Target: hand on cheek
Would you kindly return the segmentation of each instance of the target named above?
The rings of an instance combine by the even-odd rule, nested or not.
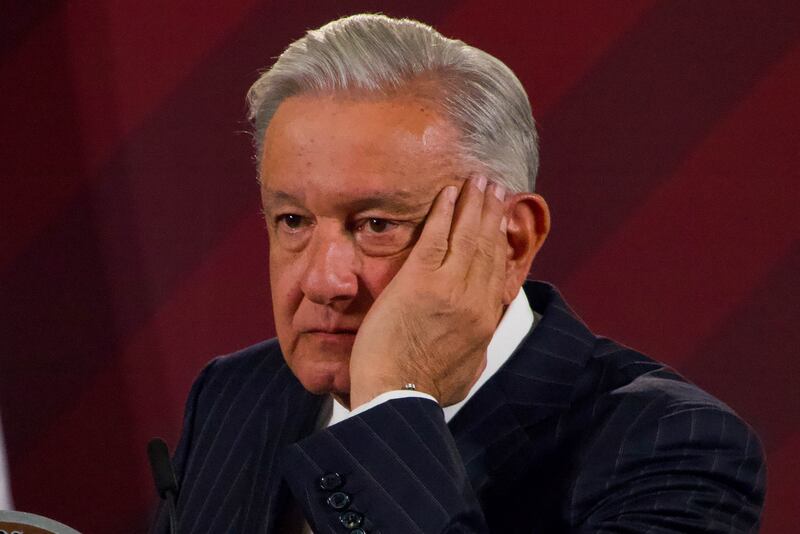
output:
[[[350,403],[352,409],[387,391],[395,390],[410,382],[416,384],[418,390],[432,395],[444,406],[456,403],[464,398],[484,367],[486,349],[502,313],[507,248],[504,188],[478,177],[465,181],[459,193],[457,186],[448,186],[437,196],[419,239],[404,265],[376,300],[361,325],[353,346],[350,362]]]

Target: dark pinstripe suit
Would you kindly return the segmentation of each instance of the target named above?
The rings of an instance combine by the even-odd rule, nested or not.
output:
[[[290,502],[289,488],[317,533],[347,533],[317,482],[322,473],[337,472],[345,476],[342,490],[352,496],[350,508],[364,514],[367,532],[398,533],[484,532],[755,532],[764,495],[765,469],[760,443],[752,430],[724,404],[688,383],[668,368],[614,342],[594,336],[548,284],[530,282],[524,287],[533,308],[544,317],[505,365],[447,425],[437,404],[423,399],[394,400],[321,431],[312,432],[322,399],[307,393],[284,364],[277,341],[271,340],[209,363],[193,386],[187,405],[183,434],[174,459],[181,485],[178,506],[181,532],[278,532],[277,523]],[[156,530],[164,531],[163,513]]]

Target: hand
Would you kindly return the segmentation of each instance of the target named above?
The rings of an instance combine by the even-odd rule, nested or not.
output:
[[[405,383],[415,383],[418,391],[431,394],[443,407],[463,400],[486,365],[486,349],[501,316],[507,243],[504,201],[505,189],[495,184],[487,185],[487,179],[480,177],[464,181],[460,194],[456,186],[447,186],[436,198],[418,241],[400,270],[375,301],[361,324],[352,349],[350,363],[350,405],[352,409],[387,391],[400,389]]]

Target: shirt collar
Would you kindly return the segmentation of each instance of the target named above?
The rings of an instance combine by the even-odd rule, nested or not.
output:
[[[480,387],[494,375],[511,356],[534,325],[535,320],[533,312],[524,291],[520,289],[517,295],[506,310],[491,339],[487,349],[487,360],[486,367],[465,398],[460,402],[444,408],[445,419],[448,423],[469,399],[478,391]]]

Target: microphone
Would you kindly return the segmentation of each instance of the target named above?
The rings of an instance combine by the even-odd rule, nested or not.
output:
[[[177,519],[175,502],[178,491],[178,486],[177,481],[170,458],[167,445],[163,439],[159,438],[152,438],[147,445],[147,452],[155,484],[156,490],[161,499],[166,500],[168,510],[170,526],[170,533],[177,534]]]

